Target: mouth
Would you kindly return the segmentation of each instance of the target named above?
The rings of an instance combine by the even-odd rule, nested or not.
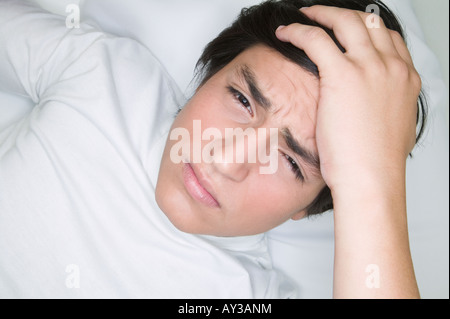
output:
[[[216,199],[211,194],[205,187],[207,183],[203,180],[199,178],[191,164],[187,163],[183,163],[183,180],[186,188],[188,192],[191,196],[193,198],[197,201],[206,206],[214,208],[219,208],[220,206]]]

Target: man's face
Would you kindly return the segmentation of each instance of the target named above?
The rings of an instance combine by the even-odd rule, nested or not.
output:
[[[172,132],[183,132],[168,139],[162,160],[156,191],[156,199],[160,207],[175,226],[184,232],[220,236],[243,236],[262,233],[283,223],[289,219],[300,219],[305,216],[305,210],[325,186],[319,170],[315,134],[316,119],[319,91],[319,80],[275,51],[263,46],[256,46],[245,51],[205,83],[177,116],[172,127]],[[278,164],[272,173],[261,173],[270,166],[258,156],[254,161],[249,160],[254,149],[267,144],[267,155],[271,148]],[[238,128],[252,132],[258,132],[257,139],[245,138],[241,141],[226,139],[228,131]],[[233,154],[233,150],[235,155],[240,154],[246,160],[224,160],[226,155]],[[208,129],[216,134],[198,135]],[[258,146],[250,145],[255,140],[259,141]],[[274,133],[279,140],[273,144]],[[211,160],[205,161],[205,153]],[[186,146],[182,151],[180,145]]]

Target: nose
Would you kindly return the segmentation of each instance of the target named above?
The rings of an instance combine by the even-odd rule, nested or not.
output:
[[[207,155],[210,156],[210,162],[213,166],[216,172],[236,182],[241,182],[247,177],[252,170],[259,170],[259,174],[274,174],[278,167],[278,160],[277,156],[278,152],[278,129],[270,129],[269,135],[263,128],[259,128],[257,134],[255,130],[247,129],[245,132],[241,130],[235,130],[231,133],[225,134],[226,138],[216,138],[205,147]],[[269,150],[270,155],[268,157],[265,150]]]
[[[215,173],[223,176],[235,182],[241,182],[245,180],[253,166],[255,165],[251,157],[251,145],[247,145],[243,139],[236,138],[231,140],[226,138],[221,139],[217,139],[210,143],[210,148],[211,164]]]
[[[215,171],[228,179],[238,183],[244,181],[248,175],[249,171],[247,167],[248,163],[236,163],[222,162],[218,163],[216,162],[214,163],[213,163]]]

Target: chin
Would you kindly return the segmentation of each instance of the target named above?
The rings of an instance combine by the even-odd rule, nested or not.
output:
[[[192,234],[203,234],[204,230],[199,223],[195,222],[195,217],[190,210],[182,207],[186,207],[188,205],[179,205],[184,202],[175,196],[171,196],[170,199],[163,195],[159,192],[157,186],[155,199],[159,207],[171,223],[175,227],[182,232]]]

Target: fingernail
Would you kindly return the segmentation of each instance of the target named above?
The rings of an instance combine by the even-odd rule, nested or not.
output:
[[[299,9],[300,11],[304,12],[308,10],[310,8],[308,7],[303,7]]]
[[[280,31],[286,27],[285,25],[280,25],[276,30],[276,32]]]

